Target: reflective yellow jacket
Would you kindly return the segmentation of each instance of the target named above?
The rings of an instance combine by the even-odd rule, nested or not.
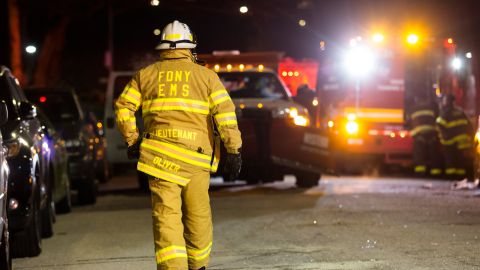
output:
[[[137,168],[141,171],[158,178],[177,183],[181,185],[186,185],[194,172],[199,169],[216,171],[218,160],[212,158],[214,145],[213,124],[214,120],[228,153],[237,153],[241,146],[241,137],[238,128],[234,105],[216,73],[195,63],[193,56],[189,50],[167,50],[161,52],[159,61],[140,70],[127,85],[115,104],[117,124],[128,145],[136,143],[140,136],[136,123],[135,112],[141,108],[145,130],[140,149],[141,154]]]

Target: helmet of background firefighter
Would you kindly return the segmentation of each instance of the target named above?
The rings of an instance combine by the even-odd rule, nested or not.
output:
[[[159,44],[156,48],[157,50],[178,49],[192,49],[196,48],[197,43],[196,38],[192,31],[190,29],[188,25],[175,20],[171,23],[167,24],[164,28],[161,34],[161,40]]]

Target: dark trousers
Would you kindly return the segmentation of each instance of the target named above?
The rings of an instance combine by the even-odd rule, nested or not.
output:
[[[460,180],[466,178],[470,181],[474,180],[474,158],[473,148],[459,149],[457,143],[452,145],[443,145],[443,151],[445,163],[445,173],[448,178],[454,180]]]
[[[425,176],[427,175],[438,176],[442,173],[442,157],[440,151],[440,146],[439,141],[435,133],[430,133],[426,134],[419,134],[414,136],[413,149],[413,153],[414,169],[415,173]]]

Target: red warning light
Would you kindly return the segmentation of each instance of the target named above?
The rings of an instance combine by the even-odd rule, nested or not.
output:
[[[39,99],[39,100],[41,103],[45,103],[47,99],[45,96],[41,96]]]

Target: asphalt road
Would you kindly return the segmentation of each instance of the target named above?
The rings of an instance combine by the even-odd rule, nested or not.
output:
[[[394,178],[330,177],[323,178],[319,186],[311,189],[296,189],[293,183],[295,179],[287,177],[286,181],[256,186],[235,185],[231,186],[213,185],[211,193],[214,218],[214,245],[210,269],[480,269],[480,192],[450,190],[450,182]],[[135,191],[135,181],[133,176],[115,177],[109,184],[102,186],[102,194],[95,206],[76,207],[72,213],[58,217],[53,238],[43,240],[43,253],[37,258],[14,259],[14,269],[49,269],[87,270],[155,269],[150,213],[149,196]]]

